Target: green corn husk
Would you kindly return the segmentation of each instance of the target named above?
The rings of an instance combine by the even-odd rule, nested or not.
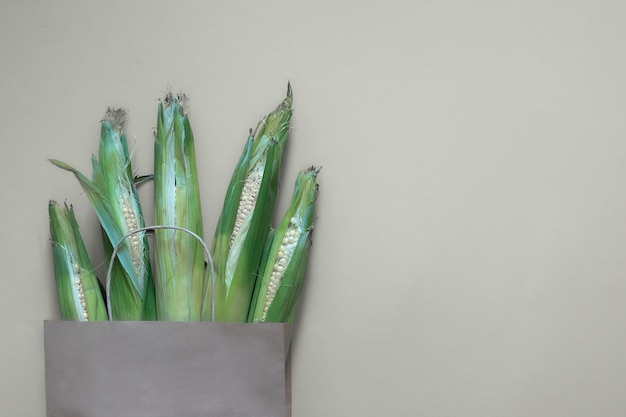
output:
[[[316,180],[319,169],[313,167],[300,172],[296,180],[294,191],[290,204],[287,210],[274,234],[267,258],[263,261],[259,284],[256,288],[248,321],[255,323],[262,322],[293,322],[298,304],[307,267],[315,214],[315,204],[318,193],[318,185]]]
[[[156,302],[154,294],[154,283],[152,277],[146,283],[146,293],[152,295],[145,298],[145,302],[139,296],[119,259],[117,254],[116,258],[112,265],[111,274],[111,278],[109,282],[109,289],[111,316],[111,320],[156,320]],[[105,258],[105,264],[109,264],[114,248],[108,238],[103,228],[102,230],[102,239]],[[143,313],[138,310],[140,306],[143,306]]]
[[[50,161],[57,166],[73,173],[78,180],[95,210],[105,235],[105,254],[110,257],[113,246],[118,244],[127,233],[144,226],[144,219],[133,175],[126,137],[122,130],[125,118],[125,111],[118,109],[108,109],[104,119],[101,123],[101,134],[98,159],[92,156],[92,181],[70,165],[54,159]],[[115,320],[152,320],[156,318],[154,295],[148,241],[145,232],[130,236],[123,241],[114,264],[113,272],[110,283],[110,295],[111,317]]]
[[[277,193],[281,163],[285,148],[292,112],[292,92],[289,84],[286,97],[276,109],[260,121],[255,131],[250,134],[230,182],[215,233],[211,252],[215,268],[215,317],[216,321],[235,322],[246,322],[264,245],[269,231]],[[205,308],[203,317],[209,317]]]
[[[105,303],[98,280],[95,275],[82,238],[79,229],[72,206],[61,205],[51,200],[49,204],[49,219],[53,253],[54,270],[56,285],[62,318],[66,320],[85,321],[102,321],[108,319]]]
[[[158,118],[154,151],[155,217],[155,225],[181,227],[203,238],[203,226],[194,142],[190,123],[183,107],[184,96],[174,97],[169,93],[158,106]],[[155,230],[155,284],[158,320],[177,321],[197,321],[201,319],[203,302],[207,289],[208,274],[205,265],[204,250],[202,244],[191,235],[179,230]]]

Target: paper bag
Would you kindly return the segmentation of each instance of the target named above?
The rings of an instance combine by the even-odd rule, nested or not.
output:
[[[47,417],[198,417],[203,416],[236,417],[291,417],[291,385],[288,355],[292,325],[277,323],[246,324],[242,323],[176,322],[97,322],[45,321],[44,327],[46,402]]]

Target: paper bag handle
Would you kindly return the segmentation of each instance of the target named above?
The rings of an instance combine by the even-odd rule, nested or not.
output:
[[[191,235],[199,241],[204,249],[206,260],[210,268],[211,301],[211,322],[215,322],[215,293],[214,270],[213,260],[210,254],[210,252],[204,240],[196,233],[188,229],[178,226],[157,225],[153,226],[148,226],[132,230],[122,237],[115,246],[112,252],[108,267],[106,278],[106,293],[107,311],[110,322],[112,320],[112,314],[110,296],[110,292],[111,274],[115,258],[124,240],[129,237],[138,233],[145,232],[153,232],[159,229],[167,229],[183,231]],[[206,294],[206,286],[203,290],[203,294]],[[204,303],[204,298],[203,296],[202,303]]]

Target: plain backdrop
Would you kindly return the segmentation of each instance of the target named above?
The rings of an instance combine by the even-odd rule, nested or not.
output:
[[[96,218],[75,178],[46,161],[58,157],[89,174],[91,154],[97,152],[100,119],[109,105],[129,109],[126,131],[133,146],[135,167],[140,174],[152,173],[152,149],[158,99],[169,89],[190,95],[189,113],[196,140],[206,235],[212,236],[228,181],[250,127],[283,99],[288,82],[292,83],[295,109],[278,210],[284,210],[297,172],[311,165],[321,166],[318,217],[307,282],[293,347],[293,417],[346,416],[609,417],[626,415],[626,2],[604,0],[531,1],[275,1],[11,1],[0,2],[0,330],[0,409],[5,416],[44,416],[43,320],[58,318],[47,217],[48,199],[73,203],[99,275],[104,272]],[[151,205],[151,189],[145,186],[141,197]]]

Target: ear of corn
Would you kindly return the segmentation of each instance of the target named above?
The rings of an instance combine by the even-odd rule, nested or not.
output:
[[[154,151],[155,225],[181,227],[203,237],[202,215],[193,136],[189,120],[183,109],[184,96],[175,97],[169,93],[158,106],[158,117]],[[202,305],[207,289],[207,276],[203,248],[200,242],[191,235],[179,230],[155,230],[155,288],[158,319],[172,321],[196,321],[201,319]]]
[[[271,247],[261,273],[261,281],[254,296],[254,307],[249,317],[250,322],[293,322],[307,266],[315,213],[315,204],[318,193],[318,185],[316,180],[319,169],[312,166],[309,170],[299,172],[290,204],[273,237]]]
[[[211,252],[215,267],[215,317],[216,321],[243,322],[247,320],[251,299],[264,246],[269,230],[278,188],[278,183],[282,158],[284,153],[292,112],[292,89],[288,85],[287,96],[276,109],[261,120],[256,129],[248,138],[241,157],[232,177],[226,196],[222,212],[217,225]]]
[[[72,206],[62,205],[50,200],[49,205],[49,219],[52,242],[55,279],[62,318],[67,320],[86,321],[96,321],[107,320],[107,314],[104,299],[97,279],[93,273],[93,269],[80,233]]]
[[[122,130],[126,112],[120,109],[109,109],[101,123],[101,132],[99,158],[92,157],[93,180],[91,181],[74,167],[57,160],[50,161],[57,166],[73,173],[78,180],[95,210],[109,243],[105,248],[109,248],[117,244],[130,231],[144,226],[143,216],[133,175],[126,137]],[[152,319],[154,314],[146,310],[145,302],[152,306],[154,295],[149,257],[148,241],[144,233],[132,236],[124,241],[115,262],[121,264],[114,267],[115,274],[110,278],[115,282],[110,293],[113,319],[128,320]]]

